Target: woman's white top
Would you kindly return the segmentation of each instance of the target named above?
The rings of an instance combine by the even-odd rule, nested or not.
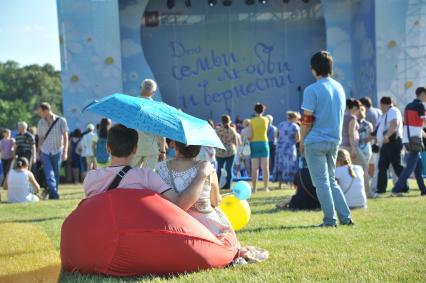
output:
[[[344,165],[336,168],[336,172],[335,176],[345,196],[347,204],[351,208],[363,208],[367,207],[367,200],[365,192],[364,183],[364,172],[361,166],[357,165],[351,165],[356,175],[355,179],[349,173],[348,166]]]
[[[29,202],[34,202],[39,200],[38,197],[33,194],[33,190],[31,185],[29,181],[29,171],[25,170],[24,171],[10,170],[8,174],[8,203]]]

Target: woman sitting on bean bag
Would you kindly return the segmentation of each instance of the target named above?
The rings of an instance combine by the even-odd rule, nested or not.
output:
[[[194,195],[194,201],[190,208],[185,211],[202,224],[220,240],[227,241],[240,248],[239,254],[242,258],[255,261],[262,261],[268,259],[268,252],[262,249],[254,247],[247,247],[241,248],[234,231],[229,221],[224,213],[220,210],[219,206],[221,199],[219,191],[218,176],[213,172],[203,184],[202,190],[197,191],[197,196]],[[186,145],[179,142],[175,142],[176,148],[176,159],[160,162],[157,166],[156,171],[165,182],[180,194],[184,194],[199,173],[199,163],[196,159],[201,149],[199,145]]]

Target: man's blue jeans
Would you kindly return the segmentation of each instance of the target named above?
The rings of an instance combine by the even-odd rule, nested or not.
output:
[[[350,222],[351,218],[351,214],[343,193],[336,181],[335,177],[336,161],[338,146],[337,144],[329,142],[319,142],[305,145],[305,157],[313,184],[316,188],[317,196],[324,214],[323,224],[327,226],[332,226],[336,225],[336,221],[335,210],[336,210],[340,223],[346,224]]]
[[[60,174],[60,170],[62,154],[61,153],[55,154],[49,154],[41,153],[41,160],[46,181],[49,191],[49,199],[59,199],[58,189],[59,183]]]
[[[423,168],[421,153],[409,152],[406,156],[406,166],[401,173],[399,177],[397,182],[391,192],[397,193],[404,192],[404,187],[410,175],[414,172],[418,186],[422,194],[426,194],[426,189],[422,174]]]

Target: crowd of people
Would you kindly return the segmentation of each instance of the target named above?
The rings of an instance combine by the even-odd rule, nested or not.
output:
[[[277,208],[305,209],[322,208],[324,212],[324,226],[336,225],[335,209],[342,224],[352,223],[349,208],[367,207],[367,198],[376,198],[386,191],[389,173],[394,176],[393,196],[401,196],[409,190],[407,180],[413,172],[422,195],[426,195],[422,172],[421,152],[423,147],[426,89],[422,87],[417,88],[414,100],[406,106],[403,116],[390,96],[380,98],[380,109],[374,107],[370,97],[346,99],[342,86],[331,77],[333,60],[328,52],[319,52],[312,57],[311,66],[316,82],[305,89],[302,107],[303,115],[296,111],[288,111],[284,120],[275,126],[273,117],[267,114],[266,106],[261,103],[254,104],[253,115],[243,120],[238,116],[233,122],[229,115],[223,115],[220,122],[208,121],[224,145],[224,150],[202,146],[193,148],[168,139],[137,131],[137,146],[134,153],[118,153],[117,157],[133,156],[129,164],[132,168],[142,168],[157,172],[166,183],[180,191],[194,179],[196,172],[190,169],[205,160],[215,168],[215,180],[210,180],[211,187],[215,192],[212,196],[218,197],[219,189],[232,189],[232,182],[241,179],[250,179],[253,192],[257,191],[260,178],[267,193],[270,189],[269,181],[277,182],[279,190],[284,186],[296,189],[296,195],[278,204]],[[29,128],[26,122],[18,122],[16,132],[4,128],[0,142],[0,150],[2,157],[3,186],[8,189],[8,202],[38,201],[37,192],[43,198],[58,199],[61,164],[65,160],[68,181],[89,183],[103,180],[97,176],[89,175],[91,171],[101,168],[113,176],[116,169],[111,169],[109,134],[113,122],[105,117],[96,125],[88,124],[84,132],[78,128],[69,133],[66,119],[53,113],[48,103],[41,103],[36,110],[40,118],[37,128]],[[142,81],[140,94],[143,99],[152,99],[157,89],[156,83],[150,79]],[[94,185],[86,189],[87,197],[93,193]],[[207,205],[217,204],[217,200],[212,199]],[[405,168],[402,161],[404,153],[406,157]],[[414,149],[417,144],[421,149]],[[178,185],[172,183],[178,180]]]

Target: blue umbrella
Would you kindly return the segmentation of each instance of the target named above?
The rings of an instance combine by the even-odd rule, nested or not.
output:
[[[158,136],[164,137],[190,145],[199,145],[215,147],[223,149],[225,148],[213,128],[205,121],[185,113],[165,103],[147,99],[117,93],[94,101],[83,109],[83,111],[89,111],[111,119],[128,127]]]

